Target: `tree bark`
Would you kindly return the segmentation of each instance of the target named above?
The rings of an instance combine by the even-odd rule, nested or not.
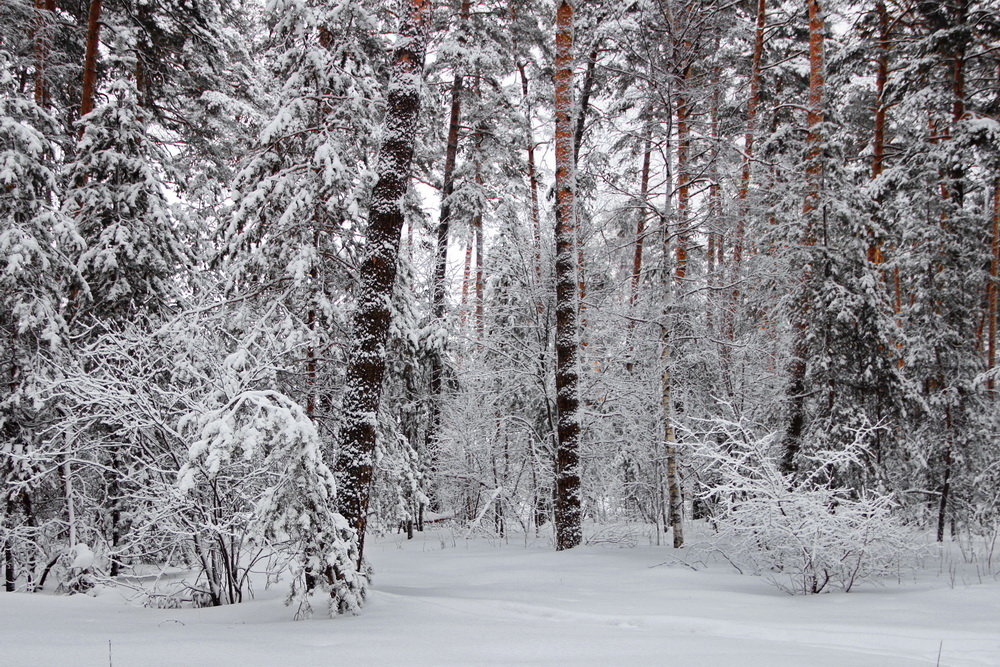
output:
[[[579,336],[581,349],[584,353],[588,345],[586,336],[587,322],[586,306],[587,284],[585,269],[585,255],[584,230],[578,215],[575,224],[575,241],[577,260],[576,276],[577,280],[577,303]],[[582,144],[593,87],[594,74],[598,52],[595,44],[588,57],[587,64],[584,76],[573,138],[573,159],[574,175],[579,163],[579,155]]]
[[[723,214],[721,188],[721,178],[719,167],[720,140],[719,135],[719,112],[721,104],[721,91],[720,68],[717,64],[712,70],[711,85],[712,89],[710,113],[710,139],[712,143],[711,174],[711,182],[709,192],[709,204],[710,222],[707,232],[707,275],[708,297],[706,301],[706,327],[710,338],[715,338],[717,300],[716,296],[717,280],[717,271],[720,267],[717,263],[717,255],[722,244],[721,240],[723,224]],[[720,46],[717,39],[716,50]]]
[[[639,209],[637,218],[630,283],[629,304],[633,310],[637,302],[642,269],[644,244],[648,211],[648,198],[651,152],[651,127],[647,122],[644,128],[642,165],[640,175]],[[634,326],[634,320],[629,320],[629,327],[630,331]]]
[[[806,124],[808,132],[806,140],[805,170],[806,190],[802,211],[803,227],[800,243],[807,250],[815,245],[814,230],[814,220],[819,211],[821,201],[822,175],[822,136],[820,126],[824,119],[823,101],[824,97],[824,20],[818,0],[807,0],[809,23],[809,54],[810,74]],[[805,426],[805,387],[809,305],[801,298],[793,313],[794,342],[793,357],[789,369],[790,381],[788,389],[789,409],[788,423],[784,439],[782,470],[785,474],[794,475],[797,471],[797,457],[801,447]],[[800,280],[803,290],[807,289],[811,276],[807,263]]]
[[[676,98],[677,135],[678,142],[677,149],[678,228],[677,240],[675,252],[674,281],[679,288],[686,278],[687,260],[687,247],[690,242],[689,219],[688,215],[690,203],[690,175],[688,167],[690,150],[689,104],[686,91],[683,90],[687,76],[686,71],[681,77],[679,84],[680,90]]]
[[[746,117],[746,127],[740,185],[737,194],[736,222],[732,240],[732,254],[733,288],[730,294],[730,304],[726,310],[724,327],[727,339],[733,340],[735,336],[735,309],[740,297],[737,274],[743,259],[746,229],[749,221],[749,213],[748,198],[751,179],[757,116],[760,99],[760,86],[766,22],[766,0],[757,0],[754,43],[752,56]]]
[[[449,230],[451,219],[451,197],[454,191],[454,174],[457,157],[463,87],[463,75],[456,69],[452,85],[450,107],[439,222],[437,229],[432,300],[432,315],[437,326],[444,327],[447,273],[447,254],[449,242]],[[441,352],[435,350],[430,356],[430,376],[429,387],[430,411],[425,439],[425,454],[432,461],[436,458],[435,450],[441,422],[441,397],[444,366]],[[470,14],[471,0],[462,0],[459,19],[461,32],[460,41],[464,41],[464,31]]]
[[[475,236],[476,244],[475,275],[475,316],[474,320],[477,339],[482,340],[484,333],[485,324],[484,315],[484,246],[483,217],[482,212],[477,210],[476,214],[473,216],[472,225]],[[477,173],[475,178],[477,185],[481,187],[484,183],[481,174]]]
[[[678,203],[677,211],[678,229],[673,275],[673,287],[676,301],[680,296],[686,276],[687,262],[687,246],[690,241],[689,230],[690,185],[689,157],[690,153],[690,111],[686,88],[688,73],[686,68],[679,77],[679,91],[676,96],[677,144],[677,181]],[[672,379],[670,371],[670,354],[673,343],[670,330],[677,322],[671,322],[669,316],[664,323],[661,345],[661,404],[666,451],[667,477],[669,500],[669,520],[675,549],[684,545],[681,483],[679,476],[678,453],[675,428],[673,424]],[[669,239],[669,229],[664,229],[664,240]]]
[[[570,0],[561,0],[556,13],[556,43],[554,81],[555,139],[555,186],[557,221],[555,233],[556,249],[556,382],[557,435],[555,516],[556,548],[562,550],[578,546],[582,541],[581,510],[578,443],[580,434],[577,357],[579,350],[579,332],[577,328],[577,308],[574,259],[575,223],[575,172],[572,122],[573,36],[574,9]]]
[[[34,39],[36,66],[34,81],[34,99],[37,105],[43,108],[48,108],[51,100],[51,94],[48,82],[48,70],[47,65],[48,55],[51,48],[51,37],[54,26],[56,7],[55,0],[35,0],[36,21]]]
[[[538,180],[535,164],[535,147],[531,122],[532,115],[527,77],[524,64],[519,62],[518,69],[520,74],[522,90],[526,108],[527,128],[527,169],[529,185],[530,205],[534,246],[534,268],[536,280],[540,281],[542,273],[541,268],[541,225],[538,192]]]
[[[987,308],[988,314],[987,339],[987,370],[992,371],[996,366],[996,354],[998,310],[998,278],[1000,278],[1000,177],[993,184],[993,211],[991,229],[991,256],[989,278],[987,285]],[[995,378],[991,375],[987,381],[987,388],[990,393],[995,392]]]
[[[372,192],[365,254],[360,269],[360,288],[357,309],[353,318],[353,338],[348,358],[343,421],[336,467],[339,479],[339,510],[359,535],[359,569],[362,561],[373,468],[378,418],[386,360],[386,343],[391,317],[390,302],[394,285],[403,219],[402,202],[408,187],[420,106],[420,93],[425,43],[425,18],[429,11],[429,0],[409,0],[408,9],[393,56],[386,99],[385,136],[378,157],[378,178]]]
[[[873,154],[871,172],[872,181],[876,179],[884,172],[885,138],[885,127],[888,107],[885,97],[885,91],[888,77],[889,37],[889,23],[887,10],[883,1],[879,0],[876,5],[876,12],[879,24],[878,53],[876,65],[876,107],[874,119],[873,146]],[[884,260],[884,253],[879,239],[874,239],[869,248],[868,255],[869,261],[875,264],[881,264]]]
[[[4,571],[4,588],[6,592],[14,592],[16,589],[16,565],[14,560],[13,549],[10,536],[3,543]],[[12,517],[14,510],[14,500],[9,495],[6,501],[6,516]]]
[[[102,8],[102,0],[91,0],[89,8],[82,85],[80,112],[81,118],[94,110],[95,95],[97,78],[97,62],[99,45],[100,23]],[[82,137],[82,127],[80,131]]]

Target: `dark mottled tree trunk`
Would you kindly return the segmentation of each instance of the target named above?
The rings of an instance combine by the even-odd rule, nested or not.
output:
[[[575,279],[575,193],[574,142],[572,123],[573,35],[573,4],[568,0],[562,0],[556,11],[555,93],[554,102],[555,113],[556,215],[556,382],[557,438],[555,508],[556,548],[561,550],[578,546],[582,540],[578,441],[580,434],[577,359],[579,351],[579,332],[577,328],[577,287]]]
[[[338,498],[340,511],[357,532],[359,541],[359,567],[362,558],[373,470],[378,415],[386,362],[386,343],[391,317],[390,301],[395,281],[403,218],[402,203],[408,187],[419,113],[425,37],[424,24],[429,8],[429,0],[410,0],[393,58],[386,100],[385,137],[378,156],[378,178],[372,192],[365,254],[360,269],[360,284],[357,309],[353,319],[353,338],[348,359],[343,421],[336,467],[339,480]]]

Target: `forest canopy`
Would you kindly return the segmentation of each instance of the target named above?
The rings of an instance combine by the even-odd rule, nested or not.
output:
[[[691,525],[705,524],[736,560],[781,576],[786,590],[812,594],[892,570],[912,534],[995,536],[1000,522],[997,375],[998,277],[1000,273],[1000,4],[995,0],[433,0],[0,0],[0,552],[5,590],[84,591],[98,583],[123,586],[151,568],[181,567],[191,572],[178,598],[201,606],[237,603],[249,594],[250,572],[291,573],[290,600],[306,615],[313,590],[328,591],[332,613],[359,612],[372,574],[363,556],[365,535],[444,522],[495,535],[550,535],[555,549],[573,549],[608,525],[643,524],[677,548]]]

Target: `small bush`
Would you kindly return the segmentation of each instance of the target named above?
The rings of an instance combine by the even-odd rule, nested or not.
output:
[[[815,594],[834,587],[848,592],[855,584],[897,572],[902,558],[914,553],[915,547],[903,525],[893,516],[894,500],[888,495],[833,486],[831,471],[860,463],[860,444],[840,452],[822,452],[811,458],[814,473],[797,478],[781,473],[771,450],[775,439],[773,435],[751,442],[731,440],[722,446],[704,445],[699,452],[708,459],[716,481],[705,485],[702,497],[713,504],[721,545],[731,561],[748,565],[783,590],[795,594]]]

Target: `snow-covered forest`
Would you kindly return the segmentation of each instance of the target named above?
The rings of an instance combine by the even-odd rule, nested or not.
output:
[[[956,664],[1000,664],[1000,633],[975,624],[1000,618],[1000,466],[997,333],[1000,280],[1000,0],[0,0],[0,549],[2,626],[69,612],[118,621],[170,610],[192,624],[207,607],[225,607],[212,623],[336,616],[376,643],[375,616],[393,624],[439,610],[407,592],[430,581],[454,600],[479,595],[520,619],[578,625],[579,640],[608,648],[627,640],[584,629],[597,612],[527,610],[565,576],[570,597],[596,596],[645,629],[685,616],[683,588],[696,614],[721,618],[716,599],[756,605],[758,595],[849,593],[856,622],[892,613],[878,586],[927,593],[917,605],[970,609],[952,618]],[[875,639],[861,654],[827,654],[835,664],[953,663],[934,637],[931,648]],[[683,643],[687,664],[712,664],[756,630],[688,621],[690,633],[729,637],[720,645]],[[817,663],[823,641],[803,640],[786,664]],[[797,604],[772,596],[765,607],[791,624]],[[569,660],[575,654],[514,653],[511,660]],[[817,634],[838,616],[811,606]],[[930,641],[916,614],[898,622]],[[613,654],[582,652],[575,658],[607,664]],[[653,664],[663,644],[631,656]],[[24,653],[25,664],[63,659]],[[113,660],[103,643],[94,665]],[[761,665],[784,654],[761,649]],[[391,568],[380,588],[380,557]]]

